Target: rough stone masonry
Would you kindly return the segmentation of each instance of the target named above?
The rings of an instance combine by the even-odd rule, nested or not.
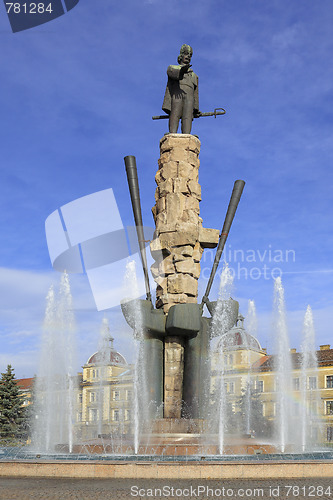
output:
[[[196,303],[198,295],[198,281],[200,273],[200,262],[204,248],[213,248],[217,246],[219,238],[219,231],[214,229],[207,229],[202,227],[202,220],[199,215],[199,203],[201,199],[201,187],[198,182],[200,142],[198,138],[189,134],[167,134],[160,140],[160,157],[158,161],[159,168],[155,177],[157,185],[155,196],[156,203],[152,210],[156,226],[154,238],[150,246],[152,255],[155,261],[151,268],[152,274],[157,284],[156,295],[156,308],[163,308],[166,315],[172,305],[183,303]],[[184,338],[171,336],[165,338],[165,348],[164,371],[165,376],[164,391],[164,417],[180,418],[183,380],[184,352]]]

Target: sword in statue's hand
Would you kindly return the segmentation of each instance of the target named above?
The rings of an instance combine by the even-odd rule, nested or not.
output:
[[[203,117],[214,116],[215,118],[219,115],[223,115],[226,113],[225,109],[221,108],[215,108],[213,112],[199,112],[193,115],[195,116],[192,117],[197,118]],[[165,119],[168,119],[169,117],[168,113],[163,115],[155,116],[152,117],[153,120]]]

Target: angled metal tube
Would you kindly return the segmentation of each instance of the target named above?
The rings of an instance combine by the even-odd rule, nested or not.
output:
[[[206,289],[205,293],[202,299],[202,305],[209,302],[208,298],[212,285],[219,263],[234,217],[245,185],[245,181],[241,180],[236,180],[233,189],[228,208],[224,223],[220,237],[219,242],[214,261],[209,280]]]
[[[137,170],[136,161],[135,156],[125,156],[124,158],[126,170],[132,205],[139,245],[142,265],[144,274],[146,293],[147,300],[151,301],[151,297],[147,262],[145,244],[141,209],[139,188]]]

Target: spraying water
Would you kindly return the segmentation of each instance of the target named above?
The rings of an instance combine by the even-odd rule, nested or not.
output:
[[[217,403],[216,407],[217,415],[216,415],[218,426],[218,433],[219,453],[223,454],[225,434],[227,423],[227,403],[226,399],[225,368],[225,353],[223,340],[218,343],[218,349],[217,366],[215,367],[218,373],[216,378],[217,384],[215,391],[217,398]],[[226,306],[225,308],[225,301],[230,299],[233,286],[233,277],[227,264],[225,264],[221,274],[219,294],[212,320],[212,337],[216,337],[220,334],[228,329],[230,312]]]
[[[304,317],[303,328],[303,340],[301,346],[301,381],[300,385],[301,395],[301,407],[302,411],[301,422],[301,447],[302,451],[306,450],[312,442],[318,438],[316,434],[320,431],[319,426],[318,411],[320,403],[320,398],[318,388],[318,363],[315,342],[315,331],[312,310],[309,304]]]
[[[278,443],[283,453],[290,437],[291,397],[290,399],[291,389],[291,359],[288,334],[286,319],[286,313],[283,284],[280,277],[275,279],[274,288],[274,331],[276,347],[275,367],[276,373],[276,386],[277,402],[276,419],[278,439]]]
[[[249,359],[249,366],[247,375],[246,379],[245,394],[245,412],[246,416],[245,429],[246,434],[251,434],[252,400],[252,396],[251,392],[252,388],[252,366],[251,359]],[[255,337],[257,336],[257,321],[256,308],[254,300],[248,300],[247,325],[247,330],[249,334]]]
[[[252,336],[256,337],[257,335],[258,325],[256,309],[255,301],[253,300],[249,300],[248,303],[248,310],[246,320],[247,318],[246,325],[247,330]]]
[[[97,399],[98,405],[98,435],[101,435],[103,432],[103,425],[104,417],[104,413],[107,413],[105,408],[104,410],[105,394],[104,395],[105,387],[105,382],[108,378],[108,366],[110,363],[110,351],[111,353],[113,339],[110,332],[109,324],[108,319],[104,317],[101,324],[98,351],[97,365],[98,385]]]
[[[131,296],[130,309],[130,315],[132,316],[134,325],[134,337],[135,357],[133,401],[134,425],[134,451],[137,455],[139,448],[139,439],[143,429],[144,425],[148,425],[148,412],[149,400],[146,387],[146,381],[145,370],[148,368],[144,362],[144,335],[142,315],[139,301],[135,300],[139,295],[139,289],[136,271],[135,261],[128,261],[126,266],[125,283],[127,294]]]
[[[40,450],[49,452],[54,450],[57,444],[67,444],[71,453],[73,448],[74,408],[75,383],[74,370],[75,362],[74,355],[76,351],[75,340],[75,325],[70,287],[67,273],[63,273],[60,283],[58,297],[51,286],[46,298],[46,309],[42,335],[41,358],[36,384],[36,404],[34,442]]]

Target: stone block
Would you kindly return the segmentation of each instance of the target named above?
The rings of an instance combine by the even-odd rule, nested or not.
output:
[[[181,147],[176,147],[172,149],[171,149],[169,153],[162,153],[165,154],[169,154],[169,161],[186,161],[186,163],[189,159],[189,156],[190,152],[185,149]]]
[[[201,270],[201,267],[199,262],[195,262],[194,265],[194,271],[193,276],[197,279],[199,279]]]
[[[191,231],[180,232],[182,231],[172,232],[167,232],[160,234],[159,239],[160,237],[161,246],[163,249],[167,249],[170,253],[170,249],[175,246],[193,245],[194,246],[198,240],[199,231],[197,226],[196,230],[192,229]]]
[[[184,209],[187,210],[194,210],[198,215],[200,211],[199,202],[200,204],[199,199],[196,198],[192,196],[186,196],[185,205]]]
[[[174,262],[181,261],[187,258],[188,257],[192,257],[194,248],[190,245],[186,245],[182,247],[175,248],[173,252],[174,256]]]
[[[160,175],[163,180],[167,180],[169,178],[176,178],[178,175],[178,163],[175,161],[170,161],[166,163],[161,163],[161,166],[159,171]]]
[[[154,279],[157,284],[160,288],[162,294],[167,291],[167,279],[166,274],[168,273],[162,273],[158,275],[154,278]]]
[[[202,223],[202,221],[197,212],[193,210],[184,210],[181,216],[181,221],[187,223],[195,224],[200,226],[200,223]]]
[[[158,213],[164,211],[166,208],[166,197],[164,196],[158,199],[156,203],[156,213]]]
[[[179,294],[184,293],[188,295],[197,296],[198,283],[196,279],[189,275],[185,274],[175,274],[168,276],[168,283],[167,288],[169,293],[174,293]]]
[[[161,152],[160,156],[160,160],[161,164],[164,164],[170,161],[170,151],[163,151],[165,152]]]
[[[200,151],[200,147],[201,145],[200,140],[196,137],[192,135],[191,135],[189,139],[188,147],[190,151],[192,151],[198,155],[199,155]]]
[[[176,147],[181,148],[194,150],[199,147],[200,151],[200,140],[192,135],[190,134],[172,134],[168,133],[160,141],[160,152],[164,152]]]
[[[160,263],[156,262],[152,264],[150,268],[152,276],[153,276],[153,277],[155,281],[156,279],[159,275],[159,264]]]
[[[193,276],[195,272],[195,264],[192,258],[188,258],[185,260],[183,260],[175,263],[174,266],[178,274],[179,273],[184,273],[189,274]]]
[[[181,233],[186,234],[191,234],[196,237],[196,241],[198,241],[199,235],[199,227],[198,222],[193,223],[189,222],[180,222],[176,224],[176,230]]]
[[[188,194],[190,193],[189,188],[187,183],[187,179],[185,178],[179,177],[181,178],[176,178],[173,180],[174,190],[175,193],[179,193]]]
[[[173,148],[174,148],[177,143],[179,144],[178,140],[177,139],[178,134],[166,134],[160,141],[160,152],[163,153],[167,151],[169,151]]]
[[[154,239],[150,242],[150,249],[152,257],[157,261],[158,261],[162,260],[165,256],[170,254],[170,252],[167,248],[162,246],[160,238],[155,234],[155,235]]]
[[[198,181],[198,169],[197,169],[192,165],[186,161],[182,161],[178,162],[178,177],[182,178],[186,178],[188,180],[193,180]]]
[[[188,162],[194,166],[194,167],[199,168],[200,164],[200,161],[197,154],[191,151],[188,151],[188,155],[187,156]]]
[[[197,304],[197,293],[196,296],[187,296],[186,304],[187,302],[187,304],[192,303],[190,304],[194,303]]]
[[[200,227],[199,230],[199,241],[202,247],[205,248],[214,248],[218,245],[220,232],[219,231],[219,230],[207,228]]]
[[[175,272],[175,266],[173,262],[173,256],[171,255],[169,255],[160,263],[159,268],[159,274],[161,275],[165,275],[174,274]]]
[[[166,198],[166,211],[168,215],[168,218],[171,223],[172,220],[176,221],[179,218],[182,213],[184,209],[186,200],[186,196],[179,192],[175,192],[175,193],[168,194],[165,198]]]
[[[191,180],[189,181],[188,182],[188,186],[191,194],[197,198],[199,200],[201,200],[201,187],[198,182],[194,181],[195,180]]]
[[[166,211],[165,211],[158,214],[157,214],[155,223],[156,225],[156,229],[158,233],[165,233],[174,232],[176,229],[176,221],[172,222],[171,222],[173,219],[170,213],[168,218],[167,213]]]
[[[171,178],[164,181],[162,181],[159,185],[159,197],[160,197],[164,196],[173,192],[173,183]]]
[[[156,205],[154,205],[151,210],[152,212],[153,217],[155,222],[156,222],[156,219],[157,209]]]
[[[203,253],[203,249],[200,243],[198,242],[195,243],[193,254],[193,258],[195,262],[200,262]]]
[[[186,303],[187,299],[187,295],[183,293],[178,294],[174,294],[166,293],[161,296],[161,301],[162,299],[163,303],[171,302],[175,304],[184,303]]]
[[[163,180],[166,180],[164,179],[163,179],[161,174],[161,170],[158,170],[156,174],[155,175],[155,181],[158,186]]]

